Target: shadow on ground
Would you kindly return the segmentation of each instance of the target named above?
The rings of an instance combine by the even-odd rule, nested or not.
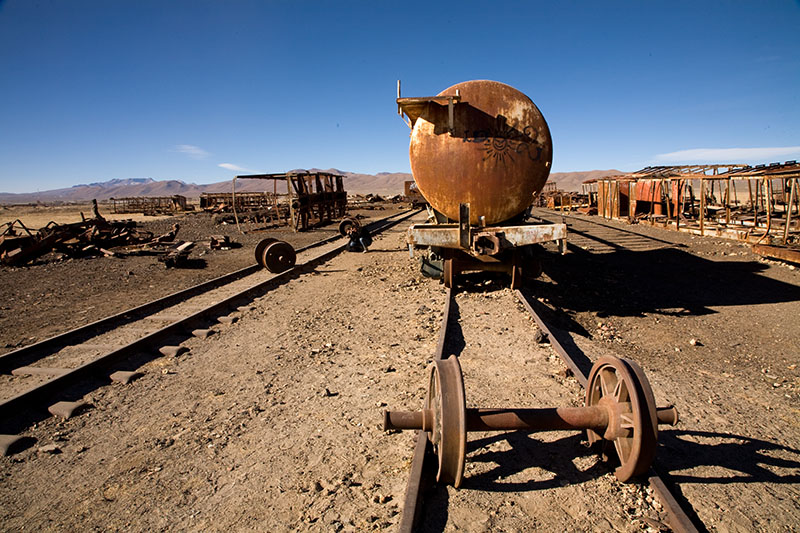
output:
[[[665,248],[643,251],[622,250],[603,254],[593,254],[576,247],[569,247],[572,252],[562,256],[545,256],[544,271],[552,280],[552,284],[536,280],[530,284],[535,295],[546,297],[554,306],[579,312],[596,312],[598,316],[642,316],[647,313],[680,316],[712,314],[712,307],[750,305],[796,301],[800,300],[800,287],[769,278],[761,274],[768,266],[754,261],[711,261],[676,248]]]

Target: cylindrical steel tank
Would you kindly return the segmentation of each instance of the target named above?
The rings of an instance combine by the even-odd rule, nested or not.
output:
[[[433,208],[453,220],[458,220],[460,203],[470,203],[470,223],[477,224],[482,215],[486,224],[497,224],[518,215],[529,206],[535,193],[541,191],[548,177],[552,160],[552,141],[547,123],[536,105],[523,93],[503,83],[485,80],[476,80],[456,84],[441,92],[438,96],[455,96],[458,90],[460,101],[453,106],[453,127],[451,133],[448,105],[431,101],[414,123],[410,143],[410,158],[412,173],[420,191]]]

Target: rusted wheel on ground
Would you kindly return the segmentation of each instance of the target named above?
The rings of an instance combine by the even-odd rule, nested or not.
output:
[[[657,422],[655,401],[649,384],[642,370],[632,361],[604,355],[595,363],[589,375],[585,402],[587,406],[601,405],[607,408],[609,413],[608,427],[602,436],[591,430],[587,431],[590,444],[602,440],[604,455],[612,443],[621,464],[614,473],[620,481],[627,481],[633,477],[644,474],[650,467],[655,455],[657,440]]]
[[[359,221],[357,219],[350,217],[346,217],[339,223],[338,230],[341,236],[347,236],[347,231],[352,227],[358,228],[361,226]]]
[[[453,259],[445,259],[444,262],[442,278],[446,288],[452,288],[454,275],[453,270]]]
[[[263,267],[266,267],[263,263],[263,257],[264,249],[270,244],[277,241],[279,239],[271,238],[265,238],[259,242],[256,246],[255,251],[255,257],[256,263]]]
[[[437,481],[445,484],[449,483],[458,488],[463,480],[466,450],[466,410],[463,378],[457,356],[451,355],[448,359],[434,361],[430,368],[429,386],[424,407],[431,410],[433,414],[432,430],[427,432],[439,461]]]
[[[293,267],[296,261],[296,253],[292,246],[283,241],[274,240],[276,241],[267,244],[264,248],[259,263],[273,273],[278,273],[283,272]]]

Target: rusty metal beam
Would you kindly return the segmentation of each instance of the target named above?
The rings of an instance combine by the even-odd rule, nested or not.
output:
[[[800,264],[800,249],[758,244],[754,244],[752,247],[753,252],[762,256]]]

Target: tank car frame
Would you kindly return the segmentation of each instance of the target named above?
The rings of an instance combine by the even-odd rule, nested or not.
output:
[[[533,254],[533,245],[556,241],[562,254],[566,251],[567,224],[533,224],[474,226],[469,224],[469,203],[460,205],[460,214],[458,223],[431,223],[415,224],[409,227],[406,240],[411,258],[416,248],[428,248],[428,252],[422,259],[422,272],[431,277],[442,277],[446,287],[453,287],[456,275],[469,271],[491,271],[508,273],[511,278],[511,288],[521,287],[523,276],[537,277],[542,269]],[[434,218],[444,218],[439,214],[435,214]]]

